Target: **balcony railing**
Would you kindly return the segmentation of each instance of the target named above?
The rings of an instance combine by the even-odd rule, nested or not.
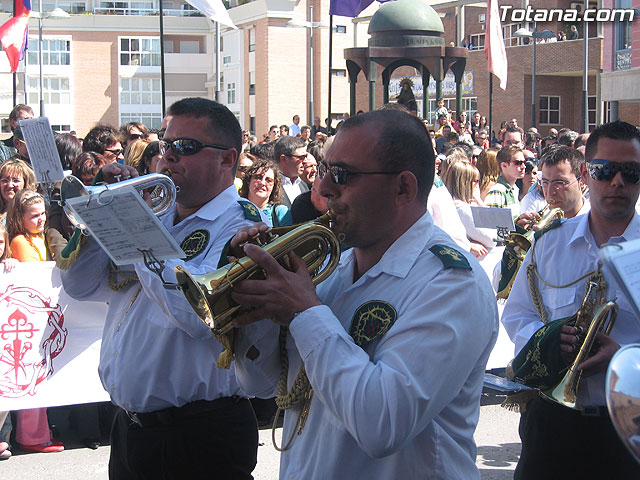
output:
[[[113,8],[110,7],[106,8],[93,8],[93,14],[110,15],[137,15],[142,16],[159,15],[159,10],[156,8],[147,9],[127,8]],[[191,17],[196,16],[200,17],[205,15],[196,10],[166,9],[162,9],[165,16],[172,16]]]
[[[632,60],[632,56],[631,49],[625,49],[616,51],[616,59],[615,70],[626,70],[631,68]]]

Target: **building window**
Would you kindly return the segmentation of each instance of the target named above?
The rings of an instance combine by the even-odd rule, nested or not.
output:
[[[250,52],[254,52],[255,50],[255,29],[253,28],[249,30],[249,34],[248,51]]]
[[[334,33],[346,33],[346,25],[336,25],[334,28]]]
[[[146,126],[151,129],[160,129],[162,121],[162,115],[159,113],[120,113],[120,124],[131,122],[138,122],[142,123]]]
[[[463,109],[467,114],[468,118],[471,118],[477,111],[477,97],[463,97],[462,102]],[[437,105],[437,99],[429,99],[428,104],[428,108],[429,110],[427,119],[429,123],[437,127],[438,128],[436,115]],[[452,122],[457,120],[456,115],[456,98],[444,98],[443,101],[444,105],[451,113],[451,120]]]
[[[10,134],[12,133],[8,116],[5,118],[0,119],[0,133],[6,134],[6,133]]]
[[[51,129],[56,133],[67,133],[71,132],[71,126],[69,125],[51,124]]]
[[[346,77],[346,69],[332,69],[331,71],[331,75],[335,77]]]
[[[180,53],[188,53],[197,54],[201,53],[200,50],[200,42],[198,41],[180,41],[179,45],[180,51]]]
[[[160,56],[160,42],[159,38],[149,37],[144,37],[140,38],[120,38],[120,65],[145,66],[160,66],[161,61]]]
[[[478,17],[478,22],[482,24],[483,23],[485,23],[486,15],[485,13],[480,13]]]
[[[540,96],[539,101],[539,123],[547,125],[556,125],[560,124],[560,96]]]
[[[250,84],[249,87],[249,95],[255,95],[255,84]]]
[[[55,9],[55,8],[59,8],[69,13],[84,13],[86,10],[86,2],[68,1],[61,0],[59,1],[48,2],[43,3],[43,11],[49,12]]]
[[[469,46],[470,50],[484,50],[485,42],[485,34],[472,34],[474,35],[469,35]]]
[[[508,47],[523,45],[528,44],[529,39],[525,37],[515,37],[514,34],[517,30],[524,27],[528,28],[527,24],[518,23],[516,24],[511,24],[503,25],[502,27],[505,46]]]
[[[223,64],[227,64],[231,63],[232,59],[232,57],[230,56],[224,56],[223,59]]]
[[[227,85],[227,104],[235,104],[236,102],[235,96],[236,97],[235,83],[230,83],[228,84]]]
[[[160,79],[156,78],[121,78],[120,82],[121,86],[120,101],[121,106],[126,105],[161,105],[161,91]]]
[[[477,112],[477,97],[464,97],[463,100],[463,109],[467,114],[467,118],[472,119],[474,114]]]
[[[43,47],[42,54],[43,65],[70,65],[70,40],[58,39],[43,39],[42,44]],[[38,54],[39,43],[37,38],[32,37],[29,39],[28,62],[29,65],[39,65]]]
[[[70,104],[70,96],[69,79],[62,77],[49,77],[43,77],[43,95],[44,103],[52,105],[63,104]],[[39,101],[39,76],[27,76],[27,84],[28,104],[37,105]]]

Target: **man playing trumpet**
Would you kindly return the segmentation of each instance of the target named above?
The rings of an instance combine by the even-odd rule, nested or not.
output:
[[[612,356],[621,345],[640,342],[640,319],[636,318],[628,300],[616,284],[610,272],[599,264],[598,249],[607,243],[616,243],[640,238],[640,218],[634,210],[640,191],[640,132],[632,125],[618,121],[598,127],[590,136],[586,146],[586,162],[580,165],[581,179],[589,187],[591,206],[590,213],[555,222],[539,233],[517,276],[502,317],[504,327],[515,344],[514,375],[521,379],[534,378],[541,372],[561,372],[573,359],[580,347],[577,326],[550,322],[573,316],[582,305],[587,285],[592,284],[591,292],[596,300],[616,300],[619,308],[616,322],[609,337],[602,332],[596,335],[594,354],[576,367],[583,371],[577,394],[583,410],[569,408],[542,396],[534,395],[523,407],[519,430],[522,441],[522,453],[514,475],[516,479],[565,478],[639,478],[640,469],[616,435],[605,406],[604,383],[606,369]],[[559,327],[556,335],[542,335],[553,330],[552,324]],[[553,340],[558,344],[541,355]],[[567,186],[576,180],[562,178]]]
[[[109,471],[110,478],[221,478],[250,479],[257,455],[257,423],[248,400],[243,397],[232,370],[215,368],[222,349],[179,290],[166,290],[157,276],[140,263],[116,269],[94,239],[88,236],[72,255],[68,251],[66,268],[62,273],[65,290],[76,299],[109,302],[109,308],[103,334],[99,372],[104,387],[119,408],[112,431]],[[159,219],[186,253],[186,259],[166,261],[162,273],[166,281],[175,282],[174,267],[180,265],[197,274],[216,269],[225,243],[242,226],[248,224],[247,213],[255,209],[256,215],[248,215],[253,222],[262,219],[256,207],[240,199],[233,184],[237,159],[241,146],[241,129],[234,115],[223,105],[201,98],[187,98],[172,105],[169,112],[172,117],[160,145],[159,171],[169,173],[178,190],[175,206]],[[114,184],[117,175],[123,178],[138,176],[136,170],[129,166],[115,164],[103,167],[101,180]]]
[[[286,270],[261,248],[250,244],[238,251],[239,245],[266,227],[260,226],[238,232],[232,243],[236,256],[247,253],[266,271],[267,280],[245,280],[235,285],[233,299],[255,310],[238,317],[234,323],[240,327],[236,347],[236,373],[241,384],[250,393],[263,397],[274,396],[281,375],[285,376],[276,402],[285,409],[280,478],[383,479],[462,479],[479,478],[473,434],[476,426],[485,365],[497,335],[497,308],[490,285],[480,266],[468,252],[461,252],[451,238],[435,226],[425,206],[434,175],[434,155],[428,133],[418,119],[401,111],[383,110],[351,117],[343,124],[319,169],[319,193],[326,197],[335,220],[334,231],[349,250],[343,253],[338,269],[315,290],[303,261],[292,254],[293,271]],[[271,325],[270,335],[259,337],[252,330],[263,324]],[[280,326],[288,328],[281,349],[278,342]]]

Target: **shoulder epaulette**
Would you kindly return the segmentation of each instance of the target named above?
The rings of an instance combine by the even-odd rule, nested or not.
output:
[[[564,219],[562,218],[558,218],[553,221],[543,228],[539,230],[534,234],[534,238],[538,241],[539,237],[548,231],[553,229],[561,225]]]
[[[55,259],[57,267],[62,270],[68,270],[73,262],[76,260],[80,250],[86,239],[86,236],[82,234],[81,230],[76,228],[73,234],[65,247],[61,252],[59,256]]]
[[[258,222],[262,221],[258,208],[252,203],[247,200],[243,199],[238,199],[237,201],[242,208],[246,219],[251,221]]]
[[[442,262],[445,269],[456,268],[460,268],[468,270],[471,270],[472,268],[464,254],[457,250],[449,246],[440,244],[436,244],[428,249]]]

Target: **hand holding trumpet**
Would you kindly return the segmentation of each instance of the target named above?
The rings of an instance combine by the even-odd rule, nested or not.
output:
[[[140,176],[135,168],[124,164],[113,163],[105,165],[101,170],[103,183],[111,184],[116,183],[120,181],[127,180],[132,178]]]

